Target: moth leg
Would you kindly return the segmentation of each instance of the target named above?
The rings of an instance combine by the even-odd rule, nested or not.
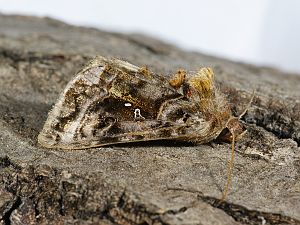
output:
[[[186,76],[187,72],[185,70],[181,69],[179,69],[174,75],[172,79],[169,80],[169,83],[173,88],[178,89],[180,88],[185,81]]]

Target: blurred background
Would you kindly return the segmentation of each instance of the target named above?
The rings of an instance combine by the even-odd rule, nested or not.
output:
[[[0,0],[0,13],[11,14],[20,14],[52,17],[74,25],[91,26],[110,31],[129,33],[141,33],[164,40],[190,51],[196,51],[237,61],[266,66],[272,66],[290,72],[300,73],[300,0],[292,0],[206,0],[153,0],[149,1],[141,0],[86,0],[82,1],[62,0],[43,1],[39,0]]]

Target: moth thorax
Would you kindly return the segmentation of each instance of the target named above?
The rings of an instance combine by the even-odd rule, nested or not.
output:
[[[192,77],[189,81],[190,86],[196,90],[200,96],[198,96],[202,99],[203,98],[209,98],[213,97],[215,88],[214,85],[214,75],[212,69],[208,68],[201,68],[196,75]]]

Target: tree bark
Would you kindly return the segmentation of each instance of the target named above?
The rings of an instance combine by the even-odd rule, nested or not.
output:
[[[300,75],[288,74],[272,68],[258,67],[209,56],[194,52],[188,52],[171,45],[143,35],[111,33],[91,28],[73,26],[48,18],[0,15],[0,224],[184,224],[300,224],[300,91]],[[42,127],[48,112],[71,77],[90,59],[97,55],[122,58],[138,66],[146,65],[152,70],[169,78],[178,69],[196,70],[203,66],[210,66],[214,69],[219,88],[227,95],[235,115],[239,115],[245,108],[250,100],[253,90],[256,90],[254,100],[243,119],[248,131],[247,135],[237,143],[233,180],[228,199],[223,202],[219,202],[227,177],[227,160],[230,156],[230,144],[213,142],[205,145],[177,144],[162,142],[116,145],[107,147],[73,151],[44,149],[37,142],[37,136]]]

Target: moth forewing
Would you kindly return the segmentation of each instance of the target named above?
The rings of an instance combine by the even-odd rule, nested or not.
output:
[[[165,79],[155,74],[147,72],[147,76],[137,67],[127,62],[115,59],[108,59],[101,57],[97,57],[92,61],[71,80],[48,115],[48,117],[43,129],[40,133],[38,139],[40,144],[48,148],[79,149],[129,141],[125,136],[130,136],[130,132],[126,131],[125,125],[127,122],[131,126],[139,129],[144,128],[143,133],[138,138],[130,141],[139,141],[147,140],[148,134],[151,133],[151,139],[163,139],[162,135],[154,136],[155,130],[160,131],[169,129],[172,125],[165,122],[160,122],[155,127],[153,124],[157,118],[158,109],[163,102],[174,98],[178,98],[181,94],[171,87]],[[137,121],[134,113],[138,108],[140,116],[145,118],[145,121]],[[137,125],[144,122],[143,126]],[[130,107],[124,105],[130,103]],[[128,122],[134,122],[132,125]]]

